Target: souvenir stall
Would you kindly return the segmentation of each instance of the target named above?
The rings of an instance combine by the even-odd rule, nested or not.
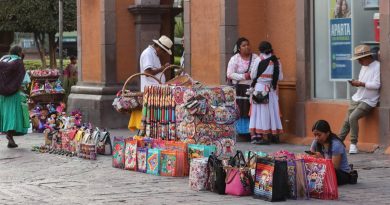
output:
[[[239,114],[235,104],[235,90],[228,86],[204,87],[196,83],[186,74],[180,75],[162,85],[159,79],[154,78],[160,85],[146,86],[143,93],[130,91],[125,89],[128,82],[135,77],[141,75],[150,75],[138,73],[132,76],[126,81],[113,104],[114,108],[119,112],[131,112],[136,109],[142,109],[142,125],[138,136],[127,138],[114,138],[113,151],[113,167],[164,176],[188,176],[190,163],[197,161],[197,158],[208,157],[213,154],[222,157],[232,156],[234,150],[236,133],[234,123],[238,118]],[[181,67],[176,66],[180,72]]]
[[[31,82],[29,100],[28,102],[30,110],[30,115],[32,119],[32,123],[34,130],[39,132],[43,132],[47,127],[46,125],[53,127],[58,114],[62,114],[65,109],[65,104],[63,101],[65,91],[62,87],[59,79],[60,75],[60,71],[57,69],[46,69],[44,70],[31,70],[30,72]]]

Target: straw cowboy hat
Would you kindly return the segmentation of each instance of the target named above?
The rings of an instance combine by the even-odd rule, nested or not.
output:
[[[172,55],[171,46],[172,48],[173,43],[167,36],[163,35],[157,40],[154,40],[152,41],[158,45],[170,55]]]
[[[354,54],[352,58],[351,59],[351,60],[355,60],[368,56],[373,55],[373,53],[371,51],[370,47],[366,45],[358,45],[360,46],[356,46],[354,50]]]

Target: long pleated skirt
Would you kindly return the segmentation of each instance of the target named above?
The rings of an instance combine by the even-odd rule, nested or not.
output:
[[[25,98],[20,92],[16,92],[15,94],[8,96],[4,96],[0,95],[0,132],[2,132],[15,131],[15,135],[23,135],[27,133],[28,129],[29,128],[25,126],[25,121],[23,113],[22,102]]]

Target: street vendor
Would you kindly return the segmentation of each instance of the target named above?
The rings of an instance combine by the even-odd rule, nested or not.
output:
[[[146,73],[152,75],[161,80],[161,82],[165,82],[165,77],[163,71],[170,63],[166,63],[163,67],[161,64],[160,58],[166,53],[172,56],[171,46],[172,48],[173,42],[167,36],[163,35],[157,40],[153,40],[154,44],[147,47],[142,53],[140,57],[140,73]],[[141,76],[141,91],[143,91],[145,86],[157,84],[157,81],[149,77],[145,76]]]
[[[140,57],[140,72],[152,75],[156,77],[157,79],[161,79],[161,82],[165,82],[165,77],[162,71],[171,64],[167,63],[162,67],[160,59],[165,53],[172,55],[171,46],[172,48],[173,43],[167,36],[163,35],[157,40],[153,40],[154,44],[147,47],[142,53]],[[142,114],[141,109],[132,110],[128,126],[129,130],[141,130],[141,124]],[[145,86],[153,85],[158,83],[156,80],[146,76],[141,76],[141,85],[140,89],[143,93]]]
[[[350,173],[351,169],[348,163],[346,151],[344,143],[332,132],[330,126],[328,122],[324,120],[318,120],[313,126],[312,131],[314,135],[315,139],[312,144],[310,149],[311,153],[314,157],[321,158],[331,159],[335,169],[337,180],[338,185],[346,184],[350,182]]]

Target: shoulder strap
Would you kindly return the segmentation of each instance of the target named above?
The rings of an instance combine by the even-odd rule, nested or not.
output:
[[[251,65],[253,56],[253,54],[251,54],[250,59],[246,73],[250,70]]]

